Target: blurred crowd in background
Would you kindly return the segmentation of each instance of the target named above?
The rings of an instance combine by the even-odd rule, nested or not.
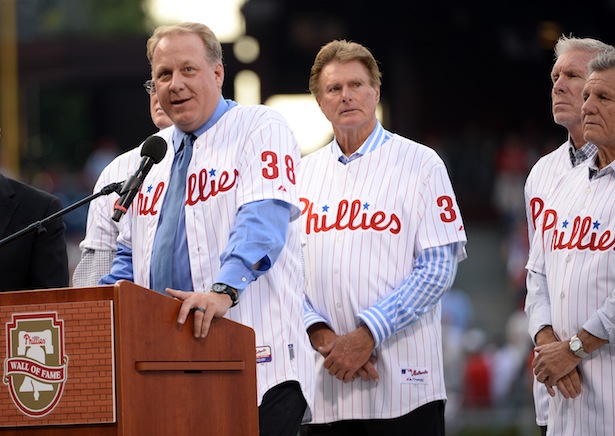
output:
[[[566,9],[561,2],[517,2],[510,6],[491,2],[469,5],[443,1],[439,7],[413,5],[417,10],[409,17],[369,3],[337,1],[287,2],[271,0],[236,1],[244,6],[245,30],[261,41],[260,59],[249,66],[260,75],[262,100],[275,93],[307,93],[308,68],[322,41],[343,37],[365,43],[383,64],[384,127],[432,147],[442,156],[449,170],[468,231],[468,259],[460,264],[456,285],[443,297],[444,358],[449,400],[446,407],[448,432],[452,435],[537,435],[532,399],[530,362],[532,351],[523,307],[525,295],[525,268],[529,247],[524,207],[523,188],[527,174],[537,159],[566,141],[564,128],[555,127],[550,117],[549,80],[553,42],[563,33],[596,37],[615,44],[611,20],[615,7],[609,1],[598,2],[589,10]],[[140,85],[149,75],[144,46],[151,23],[140,1],[117,1],[21,0],[17,5],[20,102],[19,148],[20,172],[14,175],[6,160],[6,143],[0,142],[0,171],[58,196],[66,207],[90,195],[99,173],[115,156],[137,145],[156,129],[148,117],[148,101]],[[84,237],[88,205],[65,214],[71,274],[80,257],[79,243]],[[229,87],[240,66],[231,45],[224,45]],[[365,14],[373,12],[374,28],[365,25]],[[231,87],[224,94],[233,98]]]

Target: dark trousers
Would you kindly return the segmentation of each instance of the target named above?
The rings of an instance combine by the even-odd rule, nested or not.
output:
[[[546,436],[547,432],[547,426],[539,426],[540,430],[540,432],[541,436]]]
[[[338,421],[330,424],[309,424],[301,427],[301,436],[389,436],[400,435],[423,436],[445,436],[444,415],[444,401],[440,400],[426,404],[404,416],[392,419]]]
[[[279,384],[266,392],[259,408],[259,424],[260,436],[296,436],[299,430],[300,424],[307,406],[306,400],[303,396],[299,383],[294,381],[290,381]]]

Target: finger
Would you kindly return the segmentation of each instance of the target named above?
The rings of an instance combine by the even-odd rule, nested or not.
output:
[[[370,377],[366,370],[363,367],[358,369],[356,375],[362,379],[364,381],[368,381]]]
[[[580,386],[576,386],[574,379],[568,376],[566,376],[559,380],[557,386],[561,393],[567,398],[575,398],[579,395],[580,391]]]
[[[375,367],[371,361],[367,363],[364,366],[368,375],[373,381],[378,382],[379,380],[379,375]]]
[[[337,355],[329,353],[325,358],[323,364],[323,366],[331,371],[338,372],[341,368],[341,366],[336,363],[337,357]]]
[[[181,306],[178,315],[177,321],[178,323],[183,325],[188,317],[190,313],[194,308],[192,302],[188,301],[184,301]],[[180,292],[181,294],[181,291],[174,291],[176,292]]]
[[[165,292],[166,292],[170,295],[183,301],[184,300],[188,298],[188,297],[191,293],[186,292],[169,288],[166,288]]]
[[[534,359],[532,361],[532,367],[536,370],[541,366],[542,360],[542,356],[538,355],[535,355]]]
[[[573,390],[572,393],[570,389],[572,386],[572,384],[563,379],[560,379],[557,383],[557,387],[560,392],[564,398],[570,398],[575,396],[575,394]]]
[[[189,311],[193,312],[193,337],[199,337],[204,316],[206,309],[200,306],[195,307],[191,307]],[[182,309],[183,311],[183,306]]]
[[[325,359],[323,363],[324,368],[329,369],[329,371],[333,363],[333,360],[328,358],[329,357],[324,356],[322,356],[326,358]]]
[[[343,377],[343,381],[346,383],[352,382],[353,381],[355,377],[354,378],[355,373],[350,371],[347,371]]]
[[[343,374],[340,374],[341,370],[342,372],[342,367],[334,360],[329,357],[325,360],[325,368],[328,368],[328,371],[331,376],[335,376],[337,378],[341,380],[341,376],[343,379]]]
[[[551,374],[545,370],[541,370],[536,372],[536,379],[540,382],[545,384],[549,386],[554,386],[556,383],[551,379],[550,378]]]
[[[207,308],[202,311],[197,309],[195,316],[195,321],[200,313],[201,323],[200,328],[197,329],[197,327],[195,324],[194,333],[195,337],[205,338],[207,336],[210,329],[211,323],[214,316],[214,310],[207,310]]]
[[[328,371],[331,376],[335,376],[336,378],[340,379],[340,375],[339,377],[338,375],[340,371],[338,367],[333,365],[331,365],[328,370]]]
[[[575,368],[574,370],[569,373],[566,377],[570,380],[570,385],[569,390],[574,393],[572,397],[574,398],[580,394],[582,389],[580,375],[577,369]]]
[[[551,397],[555,397],[555,391],[552,386],[546,385],[547,390],[549,394]]]
[[[328,343],[318,347],[317,350],[322,356],[326,358],[330,353],[333,348],[335,341],[332,341]]]

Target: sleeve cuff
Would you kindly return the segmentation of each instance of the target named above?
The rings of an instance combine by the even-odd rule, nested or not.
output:
[[[246,267],[242,260],[237,258],[229,258],[223,264],[220,271],[215,280],[215,283],[224,283],[236,289],[241,293],[247,286],[250,282],[257,280],[253,270]]]
[[[532,316],[529,320],[528,332],[531,338],[534,345],[536,345],[535,338],[538,332],[548,325],[552,325],[550,317],[550,313],[548,309],[541,308],[535,310]]]
[[[323,323],[330,327],[329,323],[326,319],[314,312],[310,312],[312,313],[306,313],[304,317],[304,322],[305,330],[309,329],[311,326],[319,323]]]
[[[615,327],[612,322],[603,312],[599,310],[596,315],[593,316],[588,319],[583,326],[582,328],[594,336],[603,339],[608,340],[611,344],[615,342]]]
[[[393,334],[393,330],[388,326],[387,319],[384,312],[382,312],[376,305],[358,314],[358,318],[365,323],[372,334],[375,343],[374,347],[378,347],[382,342]]]

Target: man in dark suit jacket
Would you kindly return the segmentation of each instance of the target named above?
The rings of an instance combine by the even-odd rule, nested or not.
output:
[[[0,246],[0,291],[67,287],[69,283],[69,275],[64,220],[60,217],[45,225],[46,232],[32,231]],[[0,240],[5,238],[47,217],[61,209],[61,202],[57,197],[20,182],[7,178],[0,174]]]

